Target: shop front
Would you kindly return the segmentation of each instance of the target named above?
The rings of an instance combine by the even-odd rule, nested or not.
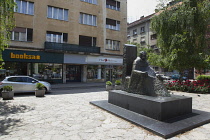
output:
[[[3,61],[1,62],[2,66],[1,70],[2,69],[6,70],[4,71],[6,72],[1,74],[1,77],[3,77],[11,75],[28,75],[33,77],[37,79],[47,81],[53,83],[62,83],[63,81],[63,54],[57,53],[52,53],[40,51],[33,51],[17,50],[13,50],[7,49],[3,51],[2,55]]]
[[[87,57],[86,61],[88,65],[87,70],[87,81],[114,81],[122,78],[122,74],[123,66],[122,67],[123,62],[123,58],[121,57],[97,56],[87,56]]]

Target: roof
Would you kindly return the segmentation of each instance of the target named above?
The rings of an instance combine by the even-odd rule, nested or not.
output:
[[[150,15],[145,17],[141,17],[140,19],[128,24],[128,28],[132,27],[139,24],[149,20],[152,18],[155,13],[154,13]]]

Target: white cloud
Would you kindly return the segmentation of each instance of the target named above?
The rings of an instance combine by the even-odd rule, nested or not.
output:
[[[140,19],[141,16],[147,16],[155,12],[156,5],[159,3],[159,0],[127,0],[127,5],[128,11],[127,9],[128,17],[127,15],[128,19],[128,22],[132,22],[136,20]]]

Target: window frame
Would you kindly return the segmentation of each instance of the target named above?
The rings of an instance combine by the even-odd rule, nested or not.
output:
[[[35,8],[34,7],[34,2],[28,1],[19,0],[15,0],[13,1],[17,3],[17,7],[14,7],[14,12],[24,14],[30,15],[34,15],[34,12]],[[30,13],[30,4],[33,4],[33,6],[32,13]],[[26,9],[23,9],[23,4],[26,3]],[[21,2],[20,3],[20,7],[18,7],[18,5],[17,1]]]
[[[120,41],[117,40],[106,39],[106,48],[105,48],[106,50],[112,50],[112,51],[120,51]],[[107,42],[109,42],[108,44]],[[116,44],[115,43],[116,43]],[[114,44],[115,44],[115,45]]]
[[[92,26],[97,26],[97,16],[95,15],[93,15],[85,13],[80,12],[79,23],[82,24]],[[90,21],[91,18],[91,23]]]
[[[59,20],[64,21],[69,21],[69,9],[61,8],[48,5],[47,8],[47,18]],[[62,17],[60,20],[60,10],[62,10]],[[51,10],[51,14],[50,12]],[[67,12],[67,16],[66,14]]]
[[[80,0],[80,1],[92,4],[97,5],[98,5],[98,0]]]
[[[31,28],[27,28],[17,27],[12,30],[14,31],[11,31],[11,40],[13,41],[28,42],[33,42],[33,29]],[[25,32],[19,32],[13,30],[18,28],[21,28],[25,30]],[[32,31],[31,36],[31,40],[29,40],[29,35],[28,37],[29,33],[29,29],[30,30]],[[15,39],[15,33],[18,33],[18,39]],[[23,33],[25,33],[24,40],[22,40],[23,36]]]
[[[57,32],[47,31],[46,31],[46,42],[62,43],[67,43],[68,41],[68,33]],[[48,37],[50,37],[49,41],[48,38]],[[66,37],[66,41],[64,40]],[[60,42],[59,40],[60,38]]]

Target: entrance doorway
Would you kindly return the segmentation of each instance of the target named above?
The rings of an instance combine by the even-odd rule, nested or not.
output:
[[[79,65],[67,65],[66,68],[66,81],[69,82],[81,82],[81,66]]]

